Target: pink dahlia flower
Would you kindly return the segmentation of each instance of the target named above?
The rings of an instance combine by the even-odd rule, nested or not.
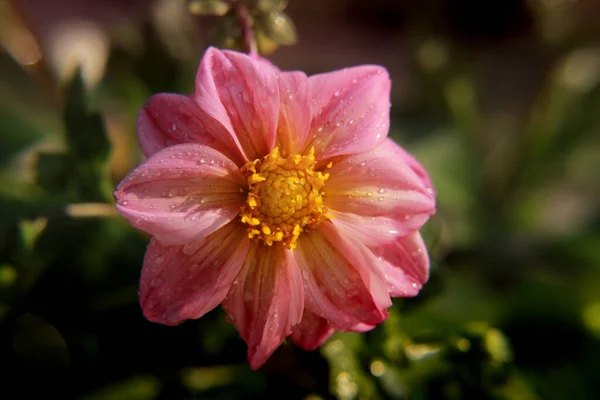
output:
[[[138,132],[140,144],[148,159],[131,173],[116,188],[117,209],[135,227],[152,235],[144,260],[140,285],[140,302],[146,319],[169,326],[200,317],[220,304],[247,344],[250,367],[259,368],[287,336],[308,351],[317,348],[335,331],[365,331],[386,320],[393,296],[415,296],[428,278],[429,260],[419,229],[435,211],[434,195],[428,175],[416,160],[387,137],[389,122],[390,80],[385,68],[368,65],[307,77],[303,72],[282,72],[263,59],[236,52],[209,48],[201,60],[193,95],[159,94],[153,96],[139,113]]]

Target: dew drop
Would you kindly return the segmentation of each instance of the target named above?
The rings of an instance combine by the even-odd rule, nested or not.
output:
[[[159,277],[155,277],[157,278],[152,279],[151,284],[152,287],[158,287],[162,285],[164,281],[163,278]]]
[[[378,190],[378,193],[383,194],[387,191],[386,190],[382,188]]]
[[[249,95],[247,91],[243,91],[241,94],[242,97],[245,102],[250,103],[250,99]]]
[[[304,279],[304,280],[308,280],[309,278],[309,274],[308,270],[304,269],[302,271],[302,275]]]

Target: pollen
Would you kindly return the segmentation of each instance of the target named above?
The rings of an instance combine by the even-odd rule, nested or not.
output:
[[[290,249],[295,248],[297,240],[301,233],[315,228],[324,220],[330,218],[327,208],[323,203],[323,187],[330,174],[315,170],[316,164],[313,147],[306,156],[297,154],[282,158],[277,147],[273,151],[263,158],[249,162],[241,168],[246,177],[249,188],[246,201],[240,212],[241,221],[248,226],[247,230],[249,239],[259,240],[270,247],[276,242],[281,242]],[[331,163],[324,168],[331,168]]]

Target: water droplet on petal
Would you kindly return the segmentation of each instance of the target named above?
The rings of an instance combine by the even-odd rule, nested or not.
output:
[[[155,277],[157,278],[152,279],[151,284],[152,287],[158,287],[162,285],[164,281],[163,278],[159,277]]]
[[[240,95],[243,99],[245,102],[249,103],[251,102],[250,99],[249,95],[247,91],[243,91]]]
[[[378,190],[378,193],[383,194],[387,191],[386,190],[382,188]]]

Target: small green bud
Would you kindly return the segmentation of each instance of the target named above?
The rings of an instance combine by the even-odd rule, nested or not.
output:
[[[284,13],[277,11],[271,11],[270,13],[261,15],[258,20],[259,25],[264,31],[266,36],[275,42],[282,45],[289,45],[294,44],[297,40],[296,30],[289,16]]]
[[[188,4],[188,8],[191,13],[197,15],[223,16],[228,13],[230,9],[230,5],[227,1],[219,0],[190,0]]]

